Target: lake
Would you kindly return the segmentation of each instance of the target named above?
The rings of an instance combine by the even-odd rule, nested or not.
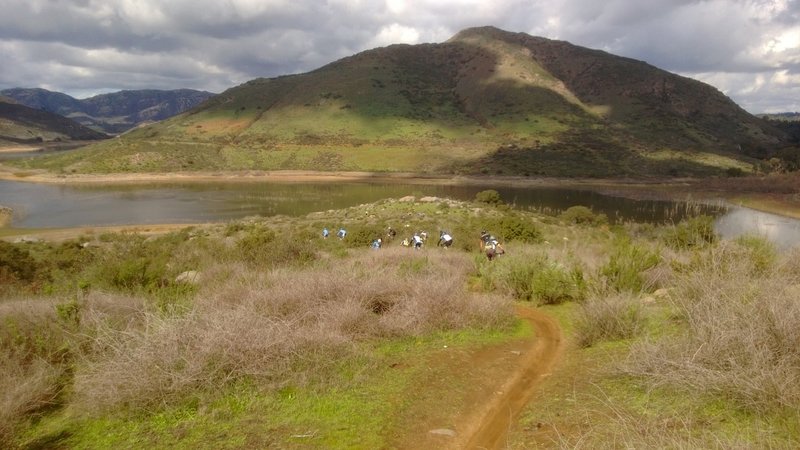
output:
[[[726,238],[748,233],[766,236],[784,249],[800,241],[800,221],[743,208],[670,201],[640,200],[610,196],[589,190],[547,187],[451,186],[386,182],[312,183],[200,183],[137,185],[53,185],[0,180],[0,205],[11,207],[15,213],[11,226],[21,228],[53,228],[139,224],[223,222],[249,216],[304,215],[311,212],[338,209],[388,198],[397,198],[409,195],[446,197],[462,200],[472,200],[477,192],[491,188],[497,190],[505,201],[523,209],[532,209],[553,215],[573,205],[584,205],[592,208],[594,212],[607,214],[611,222],[629,221],[657,223],[674,223],[690,215],[701,213],[716,216],[716,230]]]

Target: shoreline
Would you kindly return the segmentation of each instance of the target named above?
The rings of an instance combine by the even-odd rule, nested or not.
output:
[[[541,186],[638,187],[688,186],[689,182],[684,179],[622,179],[534,177],[487,175],[453,175],[398,172],[337,171],[331,172],[303,170],[281,170],[269,171],[257,170],[237,171],[140,173],[90,174],[56,174],[42,170],[32,170],[18,169],[0,164],[0,180],[52,184],[121,184],[215,182],[225,183],[234,182],[281,182],[292,183],[315,182],[399,182],[415,184],[490,185],[516,187]]]

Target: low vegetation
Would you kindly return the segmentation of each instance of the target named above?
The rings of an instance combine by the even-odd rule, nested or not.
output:
[[[443,410],[468,389],[455,375],[433,400],[420,382],[430,357],[451,346],[464,354],[517,338],[521,329],[513,317],[513,300],[539,305],[560,319],[570,344],[562,365],[545,382],[543,393],[510,436],[509,447],[606,447],[618,444],[636,447],[793,447],[800,439],[796,426],[800,404],[799,308],[795,300],[800,282],[800,253],[779,253],[765,241],[751,237],[719,243],[702,217],[673,226],[609,225],[583,207],[554,218],[478,201],[469,203],[440,199],[428,202],[391,200],[296,218],[249,219],[149,237],[132,234],[87,235],[71,241],[13,244],[0,241],[0,358],[0,443],[9,448],[167,446],[200,448],[247,447],[377,448],[397,445],[417,402]],[[487,230],[503,241],[508,253],[490,262],[478,248],[480,230]],[[420,251],[401,246],[401,239],[426,230],[433,236]],[[453,248],[436,248],[434,232],[444,229],[455,237]],[[369,245],[377,236],[384,239],[383,249],[372,250]],[[345,240],[334,237],[340,225],[349,231]],[[326,240],[320,233],[324,226],[334,232]],[[389,225],[398,232],[393,239],[386,234]]]

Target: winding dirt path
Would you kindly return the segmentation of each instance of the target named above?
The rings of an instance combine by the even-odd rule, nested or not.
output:
[[[556,320],[538,310],[523,306],[517,306],[517,315],[531,323],[536,333],[536,338],[532,347],[522,355],[517,368],[502,386],[498,392],[485,407],[475,411],[466,420],[467,426],[462,434],[462,438],[453,442],[452,448],[481,449],[497,449],[505,447],[505,438],[510,428],[514,425],[520,414],[533,397],[539,384],[544,377],[548,376],[561,356],[564,348],[562,332]]]

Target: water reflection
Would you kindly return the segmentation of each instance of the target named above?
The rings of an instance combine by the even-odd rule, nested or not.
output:
[[[785,249],[792,247],[800,243],[800,221],[768,213],[738,207],[732,209],[726,214],[716,219],[715,228],[723,238],[734,238],[745,234],[763,237],[774,243],[778,248]]]
[[[474,199],[476,193],[489,187],[474,186],[411,185],[398,183],[197,183],[153,185],[63,186],[5,181],[0,180],[0,205],[12,207],[16,213],[11,226],[23,228],[42,228],[166,223],[189,223],[227,221],[248,216],[303,215],[311,212],[343,208],[388,198],[397,198],[409,195],[446,197],[464,200]],[[726,237],[748,233],[766,236],[784,248],[800,241],[800,227],[797,221],[741,208],[727,210],[720,205],[708,205],[689,202],[638,200],[608,196],[594,191],[545,187],[520,188],[494,187],[503,199],[519,208],[555,214],[573,205],[587,205],[597,213],[605,213],[612,222],[676,223],[686,217],[702,213],[717,216],[717,230]]]

